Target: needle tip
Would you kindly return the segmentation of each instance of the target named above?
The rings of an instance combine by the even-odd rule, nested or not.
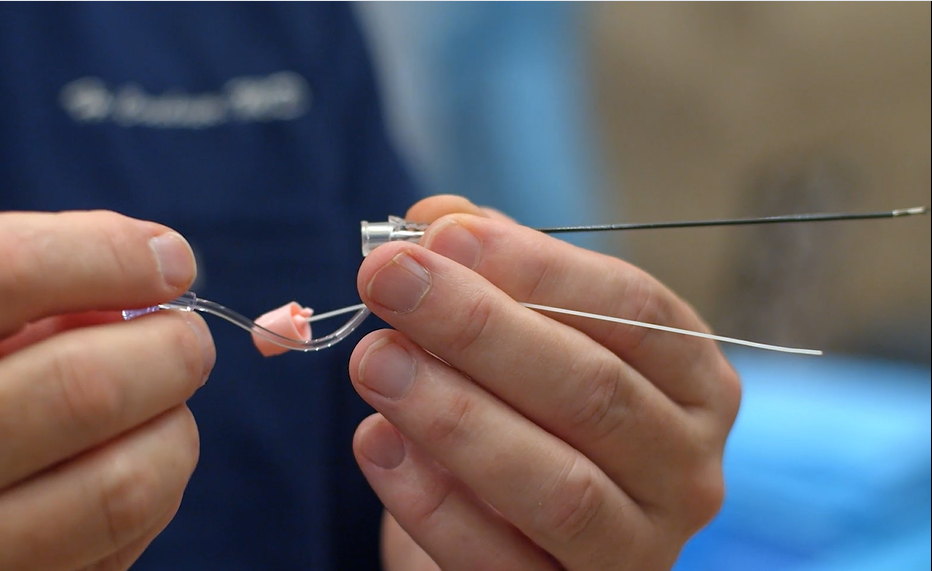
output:
[[[930,209],[926,206],[920,206],[916,207],[894,211],[894,216],[916,215],[927,214]]]

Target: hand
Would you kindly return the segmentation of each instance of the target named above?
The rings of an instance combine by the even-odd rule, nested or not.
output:
[[[707,329],[689,306],[645,273],[620,260],[576,248],[454,198],[438,197],[414,205],[407,219],[433,222],[419,244],[391,243],[379,247],[363,262],[358,275],[359,294],[372,311],[398,330],[374,332],[360,342],[351,359],[350,373],[358,393],[378,411],[359,426],[353,447],[362,470],[388,510],[383,528],[383,557],[387,569],[501,570],[669,570],[686,540],[716,514],[723,498],[722,451],[739,406],[739,378],[713,342],[662,332],[529,310],[515,300],[630,318],[689,329]]]
[[[195,263],[189,246],[179,235],[162,226],[104,212],[61,213],[0,213],[0,570],[13,571],[28,569],[113,571],[128,568],[174,515],[198,456],[197,430],[185,401],[202,385],[215,361],[214,347],[205,323],[196,315],[167,312],[124,323],[117,309],[151,306],[182,294],[195,277]]]

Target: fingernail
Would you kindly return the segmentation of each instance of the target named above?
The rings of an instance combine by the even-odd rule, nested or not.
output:
[[[211,334],[204,320],[196,314],[191,312],[181,312],[184,320],[196,333],[199,345],[203,358],[204,370],[202,378],[202,385],[206,382],[216,362],[216,351]]]
[[[415,310],[427,294],[431,286],[431,277],[427,270],[410,255],[406,253],[400,253],[379,270],[375,274],[367,286],[367,292],[370,298],[377,303],[389,309],[399,313],[409,313]]]
[[[196,276],[196,266],[192,249],[186,240],[180,234],[169,232],[150,239],[149,244],[155,255],[160,274],[165,282],[172,287],[183,288],[188,286]]]
[[[416,372],[416,362],[406,349],[388,339],[383,339],[370,346],[361,362],[359,371],[360,383],[383,396],[390,399],[400,399],[407,394],[414,380]]]
[[[478,265],[482,245],[477,236],[460,224],[453,220],[448,220],[444,225],[430,233],[426,247],[431,250],[452,260],[468,268],[473,269]]]
[[[395,428],[384,422],[384,426],[380,425],[372,428],[360,444],[360,452],[372,463],[382,469],[390,470],[399,466],[405,458],[405,446],[400,434]]]

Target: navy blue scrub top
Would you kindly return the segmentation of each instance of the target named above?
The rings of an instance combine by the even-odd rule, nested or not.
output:
[[[0,3],[0,210],[110,209],[169,225],[188,237],[198,257],[199,275],[193,291],[252,316],[294,299],[323,311],[359,302],[354,277],[360,261],[359,222],[403,213],[418,196],[387,140],[364,42],[347,4]],[[348,355],[363,332],[327,351],[262,359],[245,332],[208,316],[219,357],[210,381],[189,401],[201,433],[201,457],[177,517],[140,560],[134,570],[377,569],[380,505],[356,466],[350,446],[354,427],[370,411],[352,390],[347,373]],[[381,325],[371,317],[367,329]]]

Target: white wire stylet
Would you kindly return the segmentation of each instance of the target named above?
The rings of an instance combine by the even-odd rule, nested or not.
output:
[[[821,355],[824,353],[819,350],[787,347],[745,340],[712,334],[626,319],[622,318],[535,304],[529,303],[522,303],[527,307],[532,309],[612,322],[696,337],[761,349],[789,353],[805,355]]]

